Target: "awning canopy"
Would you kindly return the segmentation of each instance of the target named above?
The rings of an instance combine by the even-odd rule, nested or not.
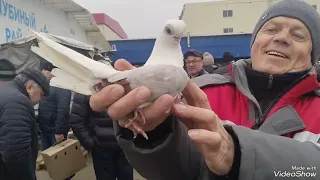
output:
[[[59,36],[48,33],[38,32],[45,36],[55,41],[56,42],[61,43],[61,44],[73,47],[90,51],[95,52],[96,50],[96,48],[92,45],[84,43],[80,41],[75,40],[67,37]],[[27,36],[13,40],[7,43],[1,44],[0,46],[5,46],[9,44],[16,45],[18,45],[33,41],[34,40],[37,38],[34,34]]]
[[[38,41],[36,36],[34,34],[21,38],[16,39],[7,43],[0,44],[0,79],[2,78],[4,79],[8,77],[10,78],[15,75],[22,71],[23,69],[28,68],[34,68],[39,69],[42,61],[45,60],[47,61],[46,57],[40,52],[36,52],[32,51],[38,47]],[[39,32],[43,35],[53,40],[54,41],[74,50],[88,57],[90,57],[96,60],[108,60],[103,57],[98,49],[92,45],[81,42],[70,38],[59,36],[54,35],[47,33]]]
[[[111,51],[111,47],[110,45],[100,30],[93,17],[91,13],[86,9],[82,7],[73,1],[71,0],[40,0],[40,2],[49,5],[62,11],[74,17],[80,26],[85,30],[88,35],[89,39],[91,39],[94,43],[92,44],[103,52]]]

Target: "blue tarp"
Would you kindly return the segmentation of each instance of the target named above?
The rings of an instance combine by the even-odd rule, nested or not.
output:
[[[250,48],[251,34],[242,34],[240,35],[230,35],[210,36],[206,36],[190,37],[190,47],[187,46],[187,39],[185,36],[181,41],[181,45],[183,52],[185,52],[190,49],[195,49],[203,53],[207,52],[211,53],[215,59],[223,58],[222,57],[225,52],[231,52],[234,57],[250,57]],[[110,44],[115,45],[117,50],[111,58],[112,61],[123,58],[129,61],[134,64],[138,64],[143,63],[148,59],[150,55],[154,45],[155,39],[136,39],[134,40],[125,40],[109,41]]]

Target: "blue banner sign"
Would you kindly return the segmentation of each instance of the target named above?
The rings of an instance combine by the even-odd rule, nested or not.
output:
[[[14,29],[5,28],[5,36],[6,42],[8,42],[17,38],[21,38],[22,36],[22,30],[20,28]]]
[[[32,12],[28,12],[10,3],[6,0],[0,0],[0,16],[18,24],[25,26],[28,29],[32,29],[36,30],[37,26],[36,18],[34,13]],[[10,26],[8,27],[4,27],[4,31],[5,41],[8,42],[13,40],[17,38],[23,37],[23,30],[22,26],[21,28],[15,26],[11,27]],[[48,32],[46,25],[45,27],[40,29],[43,32]]]
[[[2,16],[7,18],[10,20],[18,22],[20,24],[22,24],[33,29],[36,29],[36,19],[34,13],[30,12],[27,12],[9,3],[5,0],[0,0],[0,16]]]

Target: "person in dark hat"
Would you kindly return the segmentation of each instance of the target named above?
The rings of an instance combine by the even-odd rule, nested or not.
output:
[[[205,71],[203,67],[204,64],[203,59],[203,54],[195,50],[191,50],[184,53],[184,59],[187,69],[188,74],[190,78],[192,78],[203,75],[203,74],[207,74],[209,73]]]
[[[52,86],[50,86],[50,94],[46,97],[39,103],[38,114],[37,118],[39,123],[39,127],[41,132],[41,149],[44,150],[51,147],[54,144],[63,140],[67,138],[67,134],[70,128],[69,123],[69,118],[71,95],[71,91]],[[52,69],[55,68],[50,62],[45,66],[41,66],[42,72],[49,80],[54,76],[51,73]]]
[[[43,97],[49,95],[50,91],[49,83],[45,75],[39,70],[28,68],[19,73],[12,81],[2,83],[0,87],[0,107],[1,111],[0,118],[0,179],[3,180],[10,179],[36,180],[35,167],[36,169],[36,161],[38,154],[38,135],[35,116],[34,105],[41,101]]]
[[[71,97],[71,91],[52,86],[50,86],[50,94],[44,98],[39,104],[37,120],[38,119],[41,138],[41,147],[42,151],[46,150],[52,146],[56,143],[58,143],[62,141],[68,137],[68,132],[70,128],[69,118]],[[43,62],[40,67],[43,73],[47,78],[50,81],[53,76],[52,72],[51,74],[52,69],[56,67],[49,62]],[[64,180],[70,180],[74,175],[73,175]]]

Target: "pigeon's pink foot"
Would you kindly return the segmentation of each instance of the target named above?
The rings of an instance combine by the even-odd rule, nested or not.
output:
[[[145,124],[146,120],[144,115],[141,109],[139,107],[136,111],[135,109],[134,113],[133,118],[129,118],[129,123],[125,125],[125,128],[131,129],[132,130],[134,134],[134,137],[135,139],[138,134],[142,134],[147,140],[148,138],[147,134],[142,130],[142,129],[138,123],[137,120],[140,121],[142,121],[142,124]]]
[[[139,108],[135,111],[138,115],[136,116],[141,116],[137,119],[140,120],[142,124],[145,124],[146,123],[146,119],[143,113],[141,108]]]
[[[176,104],[181,102],[182,98],[182,94],[180,93],[181,94],[177,94],[174,98],[174,103]]]

